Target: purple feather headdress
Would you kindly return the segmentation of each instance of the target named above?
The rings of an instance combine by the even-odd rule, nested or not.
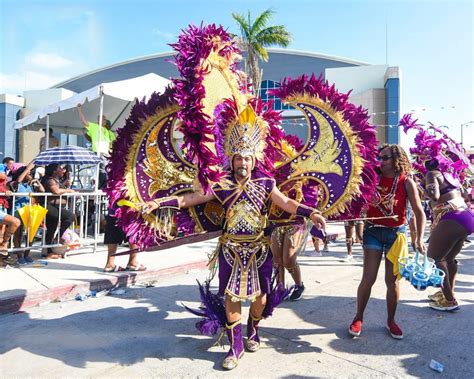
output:
[[[409,149],[410,153],[414,159],[412,164],[416,171],[422,175],[426,175],[425,163],[436,159],[440,171],[444,173],[450,173],[456,179],[463,183],[468,176],[469,172],[473,172],[469,159],[464,153],[461,145],[455,141],[439,128],[432,124],[426,126],[417,123],[418,120],[412,118],[412,114],[405,114],[398,124],[403,127],[403,131],[406,133],[411,130],[417,131],[414,138],[415,146]]]

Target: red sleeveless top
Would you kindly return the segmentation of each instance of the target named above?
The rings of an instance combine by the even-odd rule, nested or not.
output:
[[[391,227],[397,227],[406,223],[406,209],[407,195],[405,187],[406,175],[401,174],[393,178],[385,177],[381,177],[367,212],[367,218],[398,215],[398,219],[383,219],[370,221],[371,224],[380,225]]]

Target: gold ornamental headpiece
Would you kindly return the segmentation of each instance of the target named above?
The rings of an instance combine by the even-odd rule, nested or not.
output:
[[[247,106],[238,116],[237,120],[227,129],[227,135],[225,141],[225,154],[231,158],[235,155],[238,154],[242,156],[253,156],[260,160],[263,156],[263,151],[265,147],[265,141],[266,123],[260,118],[255,113],[251,106]]]

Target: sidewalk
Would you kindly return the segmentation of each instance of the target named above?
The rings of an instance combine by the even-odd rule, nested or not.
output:
[[[51,260],[41,260],[39,251],[33,251],[30,256],[36,260],[34,264],[0,270],[0,314],[17,312],[46,303],[74,298],[76,295],[139,283],[151,282],[164,276],[188,272],[192,270],[202,269],[206,267],[208,253],[212,252],[216,244],[216,239],[154,252],[144,252],[139,254],[139,262],[147,267],[147,271],[139,272],[124,271],[113,273],[104,273],[103,269],[107,256],[107,247],[101,244],[96,253],[84,253],[72,251],[65,259]],[[328,235],[337,235],[340,239],[344,234],[343,224],[336,223],[328,226]],[[129,256],[117,256],[115,263],[125,268]],[[118,251],[126,251],[127,247],[121,247]]]

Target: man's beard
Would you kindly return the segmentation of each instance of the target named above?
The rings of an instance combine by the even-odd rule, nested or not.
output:
[[[236,175],[237,175],[244,178],[248,176],[249,174],[248,170],[246,169],[248,168],[242,167],[238,167],[236,171]]]

